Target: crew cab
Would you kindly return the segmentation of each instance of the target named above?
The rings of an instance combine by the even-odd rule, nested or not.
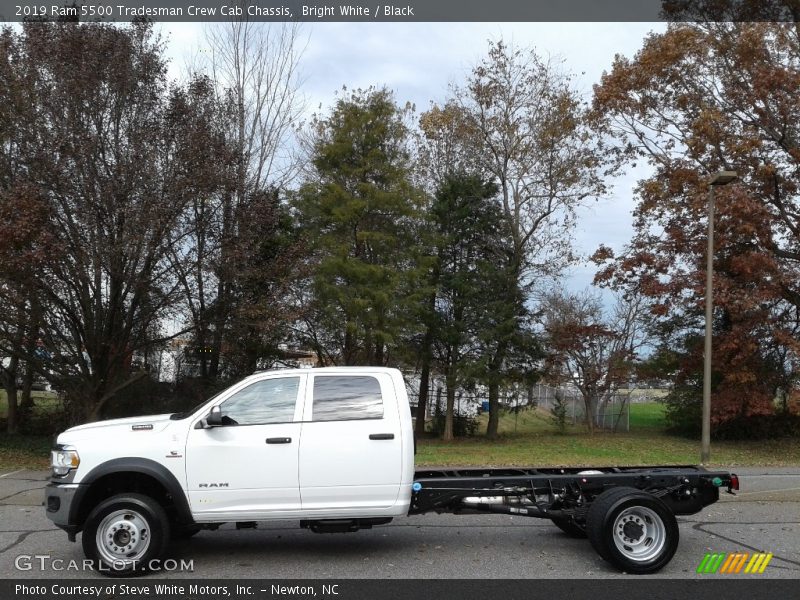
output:
[[[316,533],[355,531],[390,522],[393,518],[431,511],[458,513],[490,512],[547,518],[571,536],[587,537],[602,557],[626,572],[647,573],[660,569],[671,560],[679,540],[675,514],[693,514],[719,499],[719,488],[738,489],[738,478],[725,472],[710,472],[695,466],[425,470],[414,472],[415,441],[405,383],[398,369],[372,367],[336,367],[330,368],[277,370],[255,373],[188,412],[94,422],[72,428],[59,435],[52,456],[52,476],[45,493],[46,515],[75,541],[79,532],[86,557],[105,574],[123,575],[145,570],[164,553],[169,541],[232,522],[247,528],[260,521],[292,519]]]

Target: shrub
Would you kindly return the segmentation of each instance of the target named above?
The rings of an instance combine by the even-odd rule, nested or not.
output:
[[[555,392],[554,404],[550,411],[551,415],[551,419],[560,434],[565,433],[567,424],[567,405],[564,400],[564,396],[559,389]]]
[[[465,415],[454,415],[453,427],[454,437],[471,437],[476,434],[479,426],[478,421],[473,417]],[[436,414],[432,421],[432,430],[434,434],[439,437],[443,435],[445,424],[445,414]]]
[[[800,414],[788,414],[755,415],[744,418],[737,418],[712,427],[712,435],[715,439],[728,440],[754,439],[759,440],[783,437],[800,437]]]
[[[690,437],[700,438],[701,430],[702,408],[702,393],[701,388],[693,386],[680,387],[676,386],[663,400],[665,407],[665,420],[667,424],[667,431]]]
[[[712,438],[722,440],[765,439],[800,435],[800,415],[787,411],[773,412],[767,415],[763,411],[755,414],[734,415],[722,420],[719,415],[712,412]],[[663,400],[666,405],[665,416],[668,427],[668,431],[694,438],[699,438],[701,434],[702,416],[702,390],[699,386],[683,386],[674,388]]]

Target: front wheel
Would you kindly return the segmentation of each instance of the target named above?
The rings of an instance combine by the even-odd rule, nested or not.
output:
[[[587,513],[587,533],[592,546],[604,559],[623,571],[634,574],[647,574],[656,572],[668,564],[676,552],[679,540],[678,524],[672,511],[658,498],[648,493],[629,487],[617,487],[605,491],[592,502]]]
[[[120,494],[107,499],[99,504],[90,514],[86,522],[82,536],[82,544],[85,555],[102,574],[113,576],[129,576],[146,572],[153,560],[162,557],[170,537],[170,528],[167,514],[161,506],[150,497],[138,494]]]

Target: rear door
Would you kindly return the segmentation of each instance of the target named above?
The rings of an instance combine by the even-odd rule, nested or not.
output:
[[[383,508],[392,506],[397,500],[401,479],[402,458],[399,415],[391,377],[385,372],[358,374],[316,374],[309,377],[306,405],[301,436],[299,466],[302,510],[364,508]]]

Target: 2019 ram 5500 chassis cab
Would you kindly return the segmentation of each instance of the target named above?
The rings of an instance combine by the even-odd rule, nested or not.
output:
[[[394,517],[431,511],[459,513],[492,512],[547,518],[571,536],[587,537],[603,558],[630,573],[651,573],[668,564],[678,545],[678,529],[674,514],[693,514],[717,500],[720,486],[738,490],[737,476],[690,467],[475,469],[414,472],[414,441],[409,403],[401,373],[396,369],[363,367],[266,371],[254,374],[188,412],[96,422],[72,428],[59,435],[52,456],[52,479],[46,490],[46,515],[74,540],[81,531],[84,552],[105,574],[128,574],[142,570],[163,554],[169,541],[232,521],[245,528],[258,521],[293,518],[314,532],[345,532],[387,523]]]

